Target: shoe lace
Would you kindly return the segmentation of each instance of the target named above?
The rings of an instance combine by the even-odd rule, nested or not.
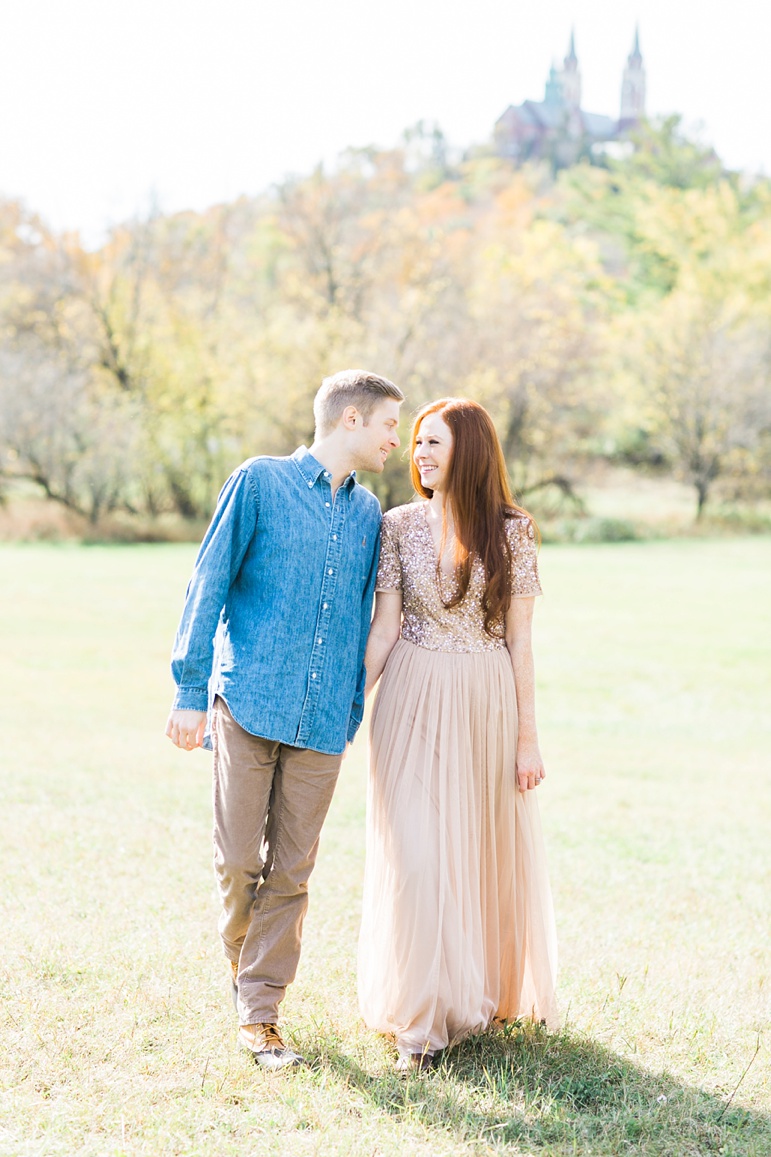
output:
[[[285,1045],[278,1029],[276,1025],[271,1023],[259,1023],[257,1027],[262,1038],[263,1046],[264,1050],[275,1049],[284,1049]]]

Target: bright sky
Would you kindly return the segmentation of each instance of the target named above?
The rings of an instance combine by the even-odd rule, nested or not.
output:
[[[647,72],[649,113],[682,112],[690,125],[698,122],[729,166],[771,172],[771,6],[752,0],[527,0],[253,0],[4,0],[0,5],[0,195],[21,198],[56,227],[79,228],[92,243],[105,227],[157,202],[163,211],[197,207],[260,191],[289,172],[302,173],[350,145],[394,145],[404,129],[421,119],[437,121],[454,146],[484,140],[507,104],[541,98],[548,67],[565,54],[572,25],[583,79],[584,109],[617,116],[622,72],[637,22]]]

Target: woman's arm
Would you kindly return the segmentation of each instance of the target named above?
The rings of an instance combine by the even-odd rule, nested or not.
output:
[[[506,644],[511,658],[515,680],[518,715],[518,737],[516,759],[516,769],[519,789],[523,791],[534,788],[546,775],[539,748],[535,715],[535,685],[532,646],[532,619],[535,601],[533,597],[512,598],[505,622]]]
[[[402,590],[385,590],[376,593],[375,611],[368,639],[365,657],[366,678],[365,697],[370,693],[381,674],[388,658],[400,635],[402,608]]]

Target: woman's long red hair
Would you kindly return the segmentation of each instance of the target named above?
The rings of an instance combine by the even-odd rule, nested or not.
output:
[[[501,632],[494,629],[510,607],[513,567],[511,547],[505,531],[505,520],[520,514],[530,518],[528,512],[514,502],[498,435],[490,415],[480,404],[468,399],[446,398],[427,404],[417,413],[411,432],[411,479],[416,492],[426,498],[431,498],[434,491],[423,486],[415,460],[416,442],[423,419],[437,412],[452,431],[453,447],[448,471],[445,500],[449,504],[454,523],[456,542],[455,560],[458,588],[454,596],[443,604],[448,608],[459,604],[468,592],[474,556],[478,556],[484,566],[485,588],[482,601],[485,631],[493,637]],[[442,544],[446,538],[443,524]]]

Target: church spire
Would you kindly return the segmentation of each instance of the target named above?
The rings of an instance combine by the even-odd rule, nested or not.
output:
[[[568,52],[563,61],[564,67],[561,75],[563,94],[566,105],[570,108],[576,110],[580,109],[581,101],[581,76],[578,65],[578,61],[575,49],[575,40],[574,29],[571,29],[569,48]]]
[[[629,127],[645,117],[646,76],[639,44],[639,27],[636,25],[633,48],[627,59],[627,64],[623,74],[621,99],[620,120],[620,128]]]

